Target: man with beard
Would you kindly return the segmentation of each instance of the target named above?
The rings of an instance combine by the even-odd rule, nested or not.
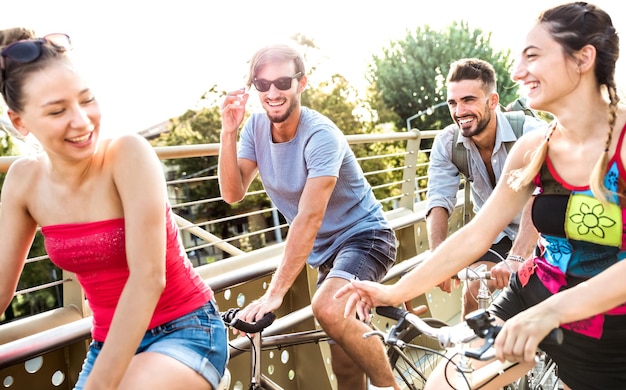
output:
[[[492,192],[501,175],[508,152],[506,143],[514,142],[517,138],[507,118],[500,110],[495,71],[492,65],[480,59],[468,58],[452,62],[447,78],[447,101],[453,123],[436,136],[431,152],[428,172],[427,209],[427,230],[430,251],[434,250],[448,235],[448,219],[455,207],[459,188],[461,169],[453,162],[452,149],[463,145],[466,152],[469,174],[467,180],[470,184],[474,208],[474,212],[478,212]],[[475,268],[484,264],[492,273],[493,280],[488,282],[490,289],[501,288],[508,284],[510,273],[516,271],[523,260],[530,255],[538,237],[536,231],[530,222],[530,208],[528,204],[523,213],[502,231],[488,252],[475,261],[471,267]],[[481,281],[464,283],[462,317],[478,308],[476,299]],[[523,133],[546,126],[544,121],[528,115],[524,118]],[[451,281],[447,279],[438,286],[443,290],[451,293]],[[520,220],[529,222],[520,226]]]
[[[235,203],[243,199],[257,171],[270,198],[289,223],[289,231],[281,263],[265,293],[242,310],[237,316],[246,321],[255,321],[280,307],[284,297],[305,265],[319,269],[317,289],[312,300],[312,310],[320,325],[333,340],[331,344],[332,367],[340,389],[365,389],[368,377],[372,388],[397,388],[382,342],[374,337],[363,340],[362,335],[371,328],[356,318],[356,312],[344,318],[345,299],[332,299],[336,291],[353,279],[380,281],[395,261],[396,249],[395,235],[343,134],[331,120],[310,108],[301,106],[301,95],[308,82],[301,53],[286,45],[273,45],[261,49],[251,58],[247,87],[228,93],[222,106],[222,125],[218,172],[221,194],[226,202]],[[250,86],[255,87],[265,112],[253,113],[244,125],[237,150],[237,132],[243,121]]]

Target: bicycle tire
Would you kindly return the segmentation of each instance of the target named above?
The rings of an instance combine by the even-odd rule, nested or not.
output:
[[[445,349],[440,346],[438,342],[422,334],[419,330],[412,326],[410,326],[398,333],[398,339],[410,345],[403,348],[397,347],[390,347],[387,351],[387,355],[398,384],[401,389],[416,390],[422,390],[426,383],[427,378],[441,359],[441,355],[434,352],[432,350],[445,353]],[[449,325],[443,321],[432,318],[425,318],[423,319],[429,326],[437,328]]]

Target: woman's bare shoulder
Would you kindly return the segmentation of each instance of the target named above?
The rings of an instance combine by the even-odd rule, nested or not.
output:
[[[131,133],[133,134],[125,134],[113,138],[102,140],[100,147],[104,154],[105,161],[126,164],[136,162],[154,154],[154,149],[147,139],[137,134]]]
[[[45,161],[45,156],[42,154],[34,154],[32,155],[25,155],[18,158],[11,164],[7,172],[7,179],[13,176],[18,176],[23,180],[33,176],[39,175],[44,165]]]
[[[104,143],[106,149],[118,150],[119,149],[124,151],[128,148],[134,149],[137,148],[151,148],[150,143],[143,137],[138,134],[134,133],[128,133],[112,138],[103,140],[103,145]]]
[[[32,193],[33,191],[41,181],[41,175],[44,175],[47,170],[45,168],[45,157],[41,154],[35,155],[26,155],[18,158],[9,166],[2,188],[2,198],[6,200],[9,195],[14,195],[24,199],[26,194]]]

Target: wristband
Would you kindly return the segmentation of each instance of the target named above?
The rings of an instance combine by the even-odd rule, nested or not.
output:
[[[525,262],[525,258],[521,257],[523,256],[513,255],[508,255],[506,259],[507,260],[509,260],[521,263]]]

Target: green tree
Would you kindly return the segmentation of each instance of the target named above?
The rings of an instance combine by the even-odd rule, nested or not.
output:
[[[0,118],[0,156],[17,156],[20,154],[20,150],[14,139],[10,134],[15,131],[12,126],[7,120]],[[4,178],[4,174],[0,174],[0,186],[2,183]],[[0,110],[0,116],[4,115],[3,114],[1,108]]]
[[[330,80],[321,82],[318,86],[310,86],[303,92],[301,101],[302,105],[313,109],[328,117],[341,129],[344,134],[362,134],[364,131],[364,126],[355,115],[358,104],[358,96],[357,92],[342,75],[334,74]]]
[[[427,25],[418,27],[415,31],[408,31],[404,40],[392,41],[383,50],[381,55],[374,55],[368,67],[366,77],[373,87],[368,100],[375,109],[384,111],[390,108],[397,116],[395,124],[399,129],[406,128],[406,120],[422,111],[428,111],[429,115],[421,115],[411,122],[411,126],[423,129],[441,129],[451,122],[448,110],[444,109],[430,111],[427,109],[438,104],[444,105],[446,101],[446,92],[445,79],[451,62],[461,58],[474,57],[488,61],[493,65],[497,73],[500,101],[505,104],[517,98],[517,85],[510,79],[510,72],[513,62],[510,50],[496,52],[491,46],[491,34],[478,29],[470,29],[466,21],[456,22],[440,31],[433,30]]]

